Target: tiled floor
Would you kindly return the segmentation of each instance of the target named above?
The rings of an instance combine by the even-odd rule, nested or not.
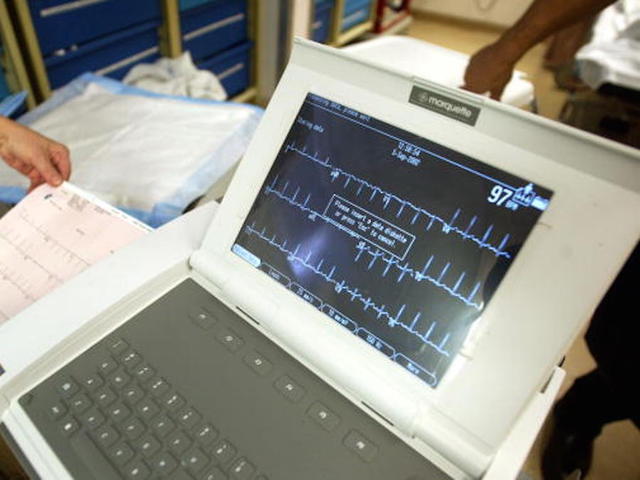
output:
[[[640,433],[630,421],[608,425],[595,443],[594,463],[587,480],[640,480]],[[499,31],[491,28],[460,23],[444,19],[419,16],[411,25],[408,34],[414,37],[470,54],[495,40],[499,35]],[[566,97],[564,92],[556,88],[552,74],[541,66],[545,49],[544,45],[539,45],[527,53],[516,68],[527,73],[535,88],[540,114],[551,119],[557,118]],[[567,371],[567,377],[563,385],[562,394],[568,388],[575,378],[593,368],[594,363],[581,337],[572,347],[568,353],[564,367]],[[532,479],[540,479],[539,459],[544,437],[549,429],[546,424],[535,444],[525,465],[524,470]]]

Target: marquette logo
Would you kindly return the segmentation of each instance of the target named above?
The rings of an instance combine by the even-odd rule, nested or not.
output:
[[[470,104],[462,102],[422,88],[414,86],[411,92],[409,102],[459,121],[474,126],[478,118],[480,112],[480,108]]]

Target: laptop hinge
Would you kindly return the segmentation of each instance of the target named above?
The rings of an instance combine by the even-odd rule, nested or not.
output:
[[[195,251],[191,256],[189,260],[190,266],[196,271],[202,275],[213,284],[213,285],[221,290],[225,290],[225,285],[229,282],[231,275],[231,271],[227,262],[218,256],[209,252],[200,249]]]
[[[198,250],[191,255],[190,262],[191,267],[202,275],[223,293],[226,301],[239,308],[248,316],[261,325],[263,319],[268,319],[277,312],[276,304],[264,295],[257,295],[247,290],[247,284],[246,280],[235,274],[229,263],[221,257],[203,250]]]

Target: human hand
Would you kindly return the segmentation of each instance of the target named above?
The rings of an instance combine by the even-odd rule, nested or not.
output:
[[[57,187],[65,180],[69,179],[71,168],[68,149],[63,145],[48,138],[24,126],[0,116],[0,157],[11,167],[28,177],[30,181],[29,192],[44,182]]]
[[[463,88],[470,91],[481,94],[489,92],[492,99],[499,100],[506,86],[510,80],[514,70],[516,61],[511,53],[499,43],[494,43],[483,48],[477,52],[471,57],[465,72]]]

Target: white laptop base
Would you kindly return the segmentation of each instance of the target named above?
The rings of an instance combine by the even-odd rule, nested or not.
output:
[[[100,264],[2,327],[2,363],[7,372],[0,377],[0,387],[6,403],[3,421],[30,461],[47,478],[46,471],[65,479],[64,469],[43,441],[16,401],[32,388],[188,274],[201,281],[211,292],[261,324],[255,327],[452,478],[513,475],[559,386],[560,373],[542,397],[539,393],[555,369],[553,368],[580,329],[639,236],[637,153],[465,93],[456,92],[352,59],[336,51],[300,41],[223,204],[212,222],[201,248],[192,255],[190,271],[184,261],[189,254],[189,243],[178,237],[161,237],[168,262],[143,262],[142,268],[123,286],[116,278],[97,280],[120,260],[131,261],[124,253]],[[403,270],[481,311],[445,369],[428,371],[428,360],[408,361],[397,345],[391,355],[381,347],[401,328],[400,314],[386,317],[391,330],[369,336],[344,327],[368,319],[334,315],[331,319],[322,310],[344,300],[300,284],[310,272],[322,278],[337,294],[348,294],[359,299],[353,284],[337,283],[329,270],[288,248],[281,237],[245,224],[256,199],[269,195],[303,212],[305,197],[292,186],[264,182],[279,155],[297,155],[356,190],[338,195],[328,182],[327,189],[332,194],[323,211],[314,206],[312,221],[323,222],[332,236],[340,232],[360,251],[382,252],[397,271],[395,283]],[[517,193],[501,184],[499,192],[494,175],[506,171],[508,178],[524,178],[522,202],[529,193],[552,192],[531,198],[540,218],[534,218],[524,244],[485,305],[474,301],[475,282],[465,294],[446,278],[446,263],[440,266],[438,276],[417,270],[404,262],[414,251],[404,243],[421,239],[391,188],[402,167],[418,169],[451,158],[444,153],[458,152],[454,166],[491,179],[484,200],[492,205]],[[332,115],[353,118],[386,134],[406,134],[403,152],[389,152],[388,178],[365,179],[348,171],[338,149],[331,152],[331,163],[317,152],[284,141],[296,125],[321,134],[321,126],[299,113],[309,99]],[[241,233],[270,245],[271,250],[284,252],[292,265],[302,271],[293,290],[273,279],[284,272],[261,271],[250,249],[237,249]],[[397,202],[392,214],[379,214],[383,206],[365,208],[352,197],[360,186]],[[495,254],[507,251],[508,239],[477,236],[463,238]],[[357,232],[358,219],[379,221],[387,237],[369,237]],[[432,93],[441,113],[478,115],[473,126],[425,108]],[[450,216],[438,226],[442,232],[462,235],[474,216],[458,224]],[[111,288],[96,288],[89,298],[83,278]],[[520,453],[510,464],[500,452],[514,448]],[[421,138],[445,149],[427,153]],[[429,349],[446,345],[420,336]],[[391,312],[369,298],[378,313]],[[18,345],[30,332],[32,346]],[[406,201],[407,209],[429,207]],[[405,327],[417,326],[415,313]],[[455,182],[452,198],[462,197]],[[395,289],[387,287],[379,295],[390,295]],[[198,235],[189,238],[195,251]],[[56,317],[65,316],[64,330]]]

